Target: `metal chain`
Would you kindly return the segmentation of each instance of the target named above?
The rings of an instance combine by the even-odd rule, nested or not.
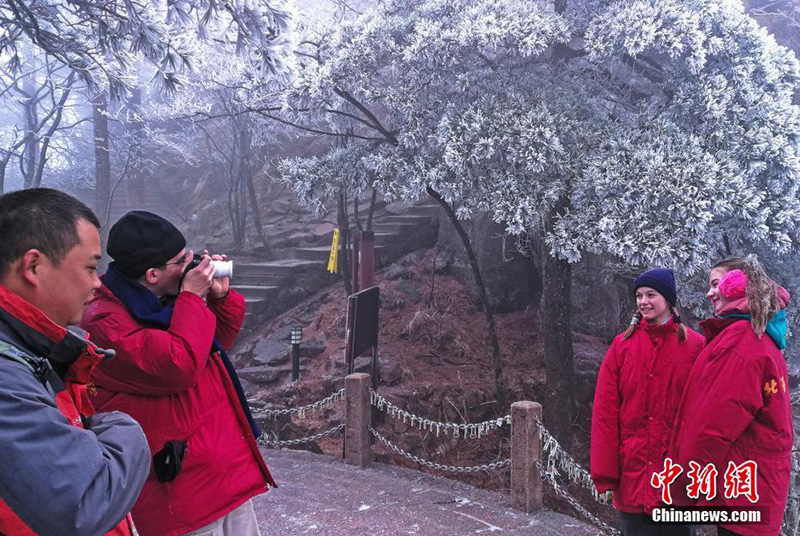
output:
[[[449,432],[455,438],[461,437],[475,439],[482,437],[506,424],[510,424],[511,419],[510,415],[478,423],[471,423],[459,424],[434,421],[415,415],[396,406],[370,388],[370,404],[396,419],[407,422],[423,431],[435,432],[437,437],[443,432],[446,436]]]
[[[397,454],[401,455],[410,460],[416,463],[429,468],[442,471],[465,474],[466,473],[473,473],[483,471],[487,472],[497,470],[510,466],[510,459],[506,459],[497,461],[479,466],[451,466],[425,460],[401,449],[392,443],[378,432],[372,427],[368,427],[373,436]]]
[[[559,443],[555,438],[544,426],[537,418],[536,423],[539,431],[539,435],[542,446],[542,452],[546,458],[546,464],[548,471],[557,474],[559,470],[563,471],[568,479],[590,491],[595,501],[604,505],[609,505],[609,498],[608,494],[598,492],[592,480],[590,473],[577,463],[571,455],[561,447]]]
[[[542,476],[553,488],[556,493],[564,499],[578,512],[609,535],[614,536],[619,536],[620,532],[616,529],[603,521],[583,507],[577,500],[559,485],[555,477],[555,473],[546,470],[541,462],[537,461],[536,464]]]
[[[268,438],[266,435],[262,435],[257,441],[258,445],[269,446],[275,446],[279,447],[294,446],[318,440],[330,435],[336,434],[344,429],[345,424],[343,423],[335,427],[309,437],[291,440],[281,440]]]
[[[335,402],[345,397],[345,389],[343,388],[325,398],[313,403],[299,407],[274,410],[272,409],[262,409],[253,411],[253,416],[261,418],[274,419],[280,416],[297,413],[302,418],[306,417],[304,413],[329,407]]]

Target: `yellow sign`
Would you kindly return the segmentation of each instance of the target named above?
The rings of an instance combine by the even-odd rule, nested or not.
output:
[[[337,227],[335,230],[334,228],[330,254],[327,267],[327,271],[331,273],[338,273],[338,255],[339,245],[340,231]]]

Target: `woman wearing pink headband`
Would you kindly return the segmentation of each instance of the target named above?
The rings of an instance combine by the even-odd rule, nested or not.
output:
[[[739,509],[755,507],[760,511],[760,523],[723,523],[718,528],[719,535],[774,536],[779,535],[789,489],[793,432],[786,361],[781,351],[786,345],[785,308],[789,301],[789,293],[768,277],[754,255],[745,258],[730,258],[717,263],[710,272],[708,297],[715,308],[715,316],[701,323],[706,339],[706,346],[695,362],[680,407],[670,448],[671,459],[684,470],[671,488],[675,504]],[[700,476],[696,470],[703,471],[713,487],[693,488],[691,495],[687,487]],[[695,470],[694,480],[690,474],[693,462]]]

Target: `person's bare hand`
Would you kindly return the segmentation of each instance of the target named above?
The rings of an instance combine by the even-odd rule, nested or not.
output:
[[[181,290],[191,292],[203,298],[208,291],[209,291],[212,285],[215,268],[211,263],[211,258],[204,254],[201,263],[193,269],[188,271],[184,278]]]
[[[213,280],[209,293],[209,297],[216,299],[221,299],[227,296],[230,286],[230,278],[221,278]],[[210,256],[213,261],[226,261],[228,256],[224,255],[215,254]],[[204,250],[202,255],[207,255],[209,254],[208,250]]]

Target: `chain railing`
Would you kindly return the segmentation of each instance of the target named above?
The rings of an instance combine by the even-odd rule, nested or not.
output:
[[[252,410],[253,418],[275,419],[281,416],[292,414],[297,414],[300,418],[304,418],[306,413],[316,411],[325,408],[329,408],[336,402],[344,398],[345,394],[345,389],[341,389],[328,396],[313,403],[302,406],[275,410],[271,409]],[[271,438],[265,433],[257,440],[257,444],[268,447],[286,447],[295,446],[316,441],[328,436],[338,433],[344,430],[346,424],[341,424],[311,436],[289,440],[280,440],[273,434]]]
[[[620,531],[606,523],[585,508],[568,492],[560,486],[552,467],[546,468],[542,463],[537,461],[536,464],[544,480],[548,482],[557,494],[565,500],[578,512],[591,522],[603,530],[607,534],[611,536],[620,536]]]
[[[566,479],[590,491],[596,502],[609,506],[608,494],[598,494],[588,471],[581,467],[536,417],[535,421],[541,446],[542,461],[535,461],[543,479],[549,483],[557,494],[565,500],[580,514],[611,536],[618,536],[619,532],[590,512],[560,485],[557,477],[563,474]],[[455,423],[436,421],[419,416],[398,407],[372,389],[368,388],[370,405],[392,417],[420,430],[456,438],[478,439],[511,423],[511,415],[476,423]],[[368,432],[391,451],[421,466],[438,471],[461,474],[507,470],[511,465],[511,459],[503,459],[477,466],[454,466],[427,460],[402,449],[371,426],[367,426]],[[341,389],[324,398],[303,406],[291,408],[254,410],[253,415],[258,418],[273,419],[286,415],[296,414],[302,418],[307,413],[330,407],[346,395],[346,389]],[[347,426],[343,423],[308,437],[289,440],[280,440],[275,436],[270,437],[265,434],[257,441],[260,445],[272,447],[290,447],[312,442],[342,432]],[[800,391],[792,394],[792,400],[800,399]]]
[[[574,458],[565,450],[561,446],[554,436],[547,430],[541,422],[537,420],[537,426],[542,446],[543,458],[546,457],[546,466],[549,472],[557,475],[559,470],[565,473],[567,479],[577,484],[590,491],[595,501],[604,505],[609,505],[610,502],[607,494],[598,492],[591,478],[590,473],[574,460]]]
[[[268,437],[264,433],[257,441],[259,445],[274,447],[286,447],[295,446],[319,440],[323,438],[340,432],[344,430],[345,424],[343,423],[334,427],[317,434],[308,437],[290,440],[280,440],[275,437]]]
[[[325,408],[330,408],[336,402],[344,398],[345,394],[345,389],[340,389],[327,397],[307,405],[297,407],[281,409],[253,409],[252,413],[255,418],[275,419],[281,416],[292,414],[297,414],[301,418],[305,418],[305,413],[319,410]]]
[[[435,432],[437,437],[442,433],[451,435],[455,438],[461,437],[475,439],[480,438],[510,422],[512,416],[508,415],[499,418],[477,423],[452,423],[436,421],[418,416],[398,407],[370,388],[369,392],[371,405],[391,416],[423,431]]]
[[[452,435],[453,438],[466,438],[477,439],[487,435],[491,431],[500,429],[503,425],[511,422],[511,416],[507,415],[497,419],[476,423],[452,423],[431,420],[411,413],[396,406],[371,388],[369,388],[370,404],[394,418],[410,424],[422,431],[435,432],[438,438],[441,433]],[[511,459],[505,459],[477,466],[452,466],[423,459],[402,449],[387,439],[371,426],[368,430],[375,438],[397,454],[427,468],[447,472],[463,474],[495,471],[510,467]]]
[[[606,493],[600,494],[594,485],[590,475],[558,442],[538,418],[536,423],[545,463],[536,462],[545,480],[552,485],[557,494],[569,502],[576,510],[609,534],[615,535],[619,533],[590,512],[565,490],[560,486],[556,477],[562,473],[569,480],[590,491],[595,501],[604,506],[610,506],[610,496]],[[437,437],[442,433],[457,438],[461,437],[477,439],[511,422],[511,415],[478,423],[465,423],[461,424],[435,421],[419,416],[398,407],[370,388],[369,390],[370,404],[394,418],[426,431],[436,432]],[[464,467],[447,465],[423,459],[402,449],[384,437],[371,426],[368,430],[376,439],[395,453],[429,469],[462,474],[505,469],[511,466],[511,459],[499,460],[485,465]]]
[[[418,464],[431,469],[448,472],[463,474],[482,472],[490,472],[510,467],[511,459],[505,459],[478,466],[452,466],[426,460],[403,450],[399,447],[388,440],[372,427],[369,428],[370,433],[379,441],[385,445],[394,452]]]

